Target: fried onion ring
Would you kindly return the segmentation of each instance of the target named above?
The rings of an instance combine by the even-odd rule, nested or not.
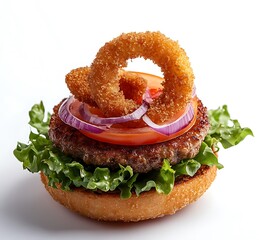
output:
[[[151,105],[147,115],[156,123],[163,123],[171,119],[174,114],[184,109],[191,98],[194,79],[194,75],[188,58],[184,50],[179,46],[178,42],[171,40],[159,32],[149,32],[137,33],[133,32],[131,33],[123,34],[104,45],[98,52],[91,66],[91,70],[88,76],[88,81],[92,97],[105,116],[109,117],[126,115],[136,109],[136,103],[131,99],[126,99],[124,95],[120,90],[120,85],[118,79],[118,70],[123,67],[127,67],[127,60],[139,57],[151,60],[160,67],[164,75],[163,92]]]
[[[96,106],[95,100],[92,97],[90,88],[88,82],[88,75],[90,71],[90,67],[79,67],[81,68],[74,69],[66,75],[66,83],[69,89],[74,96],[79,100],[87,103],[93,106]],[[147,86],[147,82],[144,78],[137,74],[128,72],[120,69],[118,79],[119,77],[119,84],[120,90],[123,94],[126,99],[130,99],[141,104],[142,95],[145,93]]]

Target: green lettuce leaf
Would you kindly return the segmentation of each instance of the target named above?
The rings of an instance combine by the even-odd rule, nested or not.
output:
[[[228,109],[226,105],[224,105],[215,110],[212,110],[208,111],[209,120],[211,125],[208,135],[205,140],[209,146],[216,145],[219,141],[221,144],[225,149],[236,145],[245,139],[245,137],[249,135],[253,136],[253,131],[249,128],[242,128],[239,123],[238,120],[234,120],[230,118],[230,115]]]
[[[237,120],[231,120],[229,113],[226,106],[213,110],[209,111],[209,118],[211,125],[209,133],[205,140],[201,145],[199,152],[193,159],[186,159],[175,165],[171,166],[168,160],[164,159],[163,164],[160,170],[152,171],[146,174],[142,174],[134,173],[130,166],[119,166],[119,169],[112,171],[109,168],[88,166],[83,163],[64,154],[58,149],[54,147],[48,136],[48,132],[50,119],[50,114],[45,112],[44,104],[41,101],[40,104],[35,104],[29,112],[30,121],[29,122],[35,132],[31,131],[29,135],[29,143],[26,144],[18,142],[16,147],[13,152],[16,158],[23,164],[23,168],[28,170],[33,173],[42,172],[48,177],[50,186],[54,188],[59,186],[65,190],[70,190],[76,187],[81,187],[95,191],[119,191],[121,198],[130,198],[133,191],[138,195],[153,188],[159,193],[167,194],[171,192],[176,178],[182,175],[194,176],[202,165],[215,166],[219,169],[223,167],[218,161],[218,159],[213,152],[219,150],[218,143],[221,143],[224,148],[228,148],[236,145],[249,135],[253,135],[252,131],[248,128],[242,128]]]
[[[177,177],[183,175],[194,176],[195,174],[201,166],[201,164],[197,161],[193,159],[189,159],[191,160],[183,160],[179,163],[173,166],[172,166],[175,171],[175,177]]]
[[[218,159],[211,147],[210,147],[205,143],[207,142],[203,142],[201,145],[199,152],[194,158],[194,159],[202,165],[206,165],[211,166],[215,165],[219,169],[223,168],[223,165],[218,162]]]
[[[155,188],[158,193],[162,193],[169,194],[173,188],[175,179],[175,172],[170,165],[169,161],[165,159],[162,166],[160,170],[156,171],[152,171],[146,174],[142,174],[139,178],[134,184],[136,194],[138,195],[143,192],[145,191],[149,191],[151,188]]]
[[[30,120],[29,124],[36,129],[37,129],[38,133],[43,134],[47,139],[48,137],[47,135],[48,133],[50,118],[50,113],[47,113],[47,117],[46,121],[44,121],[45,115],[45,109],[42,101],[41,100],[40,104],[35,104],[29,112]]]

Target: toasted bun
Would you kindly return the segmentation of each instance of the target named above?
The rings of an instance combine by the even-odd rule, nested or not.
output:
[[[45,187],[52,197],[66,207],[83,215],[94,219],[106,221],[116,221],[133,222],[161,217],[163,216],[172,214],[198,199],[209,187],[215,178],[217,169],[214,165],[213,167],[203,167],[198,171],[194,177],[186,177],[176,182],[172,192],[167,195],[163,194],[159,194],[154,190],[142,193],[138,197],[134,193],[130,199],[121,199],[118,193],[104,193],[89,191],[82,188],[77,188],[72,191],[64,191],[58,188],[56,189],[49,186],[47,177],[41,172],[41,179],[45,186]]]

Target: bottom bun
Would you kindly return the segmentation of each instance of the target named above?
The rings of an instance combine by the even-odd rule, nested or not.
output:
[[[110,221],[134,222],[144,220],[151,219],[173,214],[184,207],[198,199],[209,187],[215,178],[217,170],[216,166],[210,167],[204,166],[196,173],[194,177],[185,177],[175,182],[175,185],[171,193],[167,195],[158,193],[154,190],[142,193],[138,196],[132,193],[132,197],[128,199],[121,199],[118,193],[103,193],[86,190],[82,188],[76,188],[72,191],[64,191],[58,188],[57,189],[53,188],[48,185],[48,178],[41,172],[41,179],[47,190],[54,199],[66,207],[83,215],[97,220]]]

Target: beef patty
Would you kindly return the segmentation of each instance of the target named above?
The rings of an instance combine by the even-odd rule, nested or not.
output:
[[[118,168],[120,164],[124,166],[130,165],[135,172],[145,173],[153,169],[160,169],[165,158],[173,165],[179,162],[183,159],[193,158],[198,152],[202,142],[207,134],[209,127],[207,112],[207,109],[203,106],[200,100],[198,102],[198,112],[196,122],[190,130],[184,134],[176,138],[166,142],[140,146],[128,146],[116,145],[97,141],[87,137],[74,128],[67,125],[59,118],[58,111],[60,104],[54,107],[54,112],[51,117],[49,133],[50,140],[64,153],[78,159],[82,159],[86,164],[98,166],[106,166],[112,169]]]

